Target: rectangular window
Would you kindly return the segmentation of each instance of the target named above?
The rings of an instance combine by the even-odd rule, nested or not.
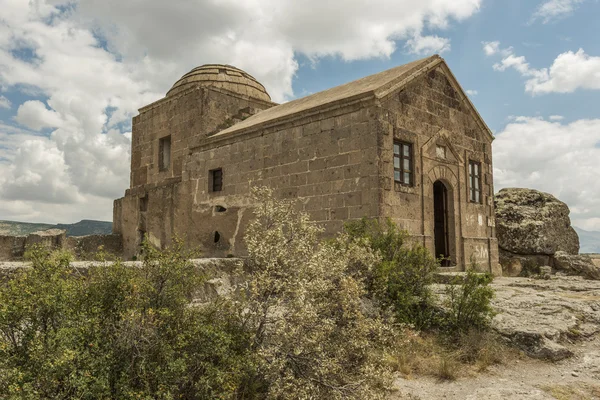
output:
[[[223,180],[223,176],[222,169],[218,168],[220,169],[211,170],[210,173],[210,187],[212,192],[217,192],[222,191]]]
[[[159,139],[159,171],[165,171],[169,170],[171,161],[171,136],[167,136]]]
[[[413,171],[412,169],[413,161],[412,144],[403,142],[394,142],[394,180],[402,184],[412,186],[413,184]]]
[[[140,211],[145,212],[147,211],[148,207],[148,195],[145,196],[139,199],[139,205]]]
[[[469,183],[470,197],[470,201],[474,203],[481,203],[482,198],[481,197],[481,163],[474,161],[469,160]]]

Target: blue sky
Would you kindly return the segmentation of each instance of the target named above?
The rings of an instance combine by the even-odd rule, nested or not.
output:
[[[530,187],[552,193],[570,205],[573,223],[587,230],[600,230],[600,114],[600,50],[599,33],[600,2],[596,0],[387,0],[217,0],[103,0],[0,0],[0,219],[47,222],[72,222],[85,218],[111,220],[113,199],[122,196],[129,183],[130,123],[138,108],[164,96],[172,83],[193,67],[207,63],[227,63],[246,70],[264,84],[275,101],[287,101],[437,53],[442,55],[494,133],[494,166],[496,190],[509,186]]]
[[[575,51],[582,47],[590,55],[600,55],[600,25],[600,2],[588,1],[581,4],[573,14],[564,16],[545,24],[532,22],[532,16],[543,1],[524,0],[493,0],[482,2],[480,10],[467,20],[451,25],[443,35],[451,39],[451,51],[441,53],[465,90],[476,90],[479,94],[470,97],[492,131],[499,131],[507,124],[509,116],[529,115],[534,116],[563,115],[567,121],[600,116],[599,106],[600,91],[579,91],[573,94],[556,94],[540,96],[525,94],[524,81],[516,71],[501,73],[493,70],[492,65],[499,60],[486,56],[482,49],[482,41],[498,41],[505,47],[513,46],[517,54],[524,55],[533,67],[549,67],[558,54],[571,50]],[[408,54],[401,48],[403,43],[399,42],[397,51],[388,59],[372,59],[361,61],[346,62],[335,56],[320,59],[316,66],[300,54],[300,65],[293,83],[294,93],[298,94],[316,92],[409,62],[416,58],[414,54]]]

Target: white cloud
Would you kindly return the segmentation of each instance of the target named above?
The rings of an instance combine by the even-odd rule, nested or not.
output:
[[[496,54],[500,51],[500,42],[498,41],[493,41],[491,42],[482,42],[484,51],[486,55],[490,56]]]
[[[450,50],[450,39],[437,36],[420,36],[420,35],[408,40],[405,46],[408,49],[409,53],[421,55],[431,55],[435,53],[441,54]]]
[[[600,57],[594,57],[586,54],[583,49],[579,49],[576,53],[570,51],[560,54],[554,61],[552,65],[549,69],[542,69],[539,74],[535,74],[533,78],[526,83],[527,90],[533,93],[570,93],[580,89],[592,89],[596,90],[600,89]]]
[[[501,49],[498,42],[484,42],[483,50],[487,55],[502,54],[503,57],[501,61],[493,65],[495,71],[505,71],[511,68],[519,72],[523,77],[528,78],[525,83],[525,90],[531,94],[562,93],[571,93],[579,89],[585,89],[596,90],[600,89],[600,57],[590,56],[581,48],[576,52],[568,51],[558,55],[549,68],[538,69],[531,67],[524,56],[517,56],[511,47],[505,49]]]
[[[548,118],[552,121],[560,121],[564,119],[564,116],[556,115],[552,115]]]
[[[170,1],[167,8],[162,0],[108,0],[101,2],[90,0],[0,0],[0,88],[19,91],[36,98],[19,105],[14,121],[31,130],[52,129],[51,135],[44,136],[0,122],[0,218],[10,215],[25,219],[39,219],[39,211],[51,210],[52,219],[72,215],[71,220],[84,217],[111,219],[113,198],[122,196],[129,182],[130,134],[128,125],[138,108],[161,97],[178,78],[195,66],[207,63],[229,63],[246,70],[264,83],[275,102],[293,98],[292,79],[298,67],[295,55],[302,54],[315,61],[324,56],[335,56],[347,61],[377,57],[389,57],[396,49],[396,42],[410,41],[409,49],[415,52],[445,51],[450,47],[449,40],[434,34],[438,30],[447,28],[451,22],[465,20],[479,10],[481,0],[350,0],[341,6],[318,0],[299,2],[291,0],[224,0]]]
[[[12,106],[11,102],[5,97],[1,95],[0,96],[0,108],[10,109]]]
[[[19,106],[15,120],[22,125],[33,130],[38,131],[44,128],[56,128],[62,125],[62,120],[57,112],[47,109],[43,103],[37,100],[32,101],[27,101]]]
[[[554,20],[562,18],[571,14],[585,0],[546,0],[538,7],[532,17],[532,21],[541,19],[543,23],[548,23]]]
[[[466,90],[466,93],[471,96],[475,96],[478,95],[478,91],[476,90]]]
[[[496,190],[506,187],[525,187],[538,189],[552,194],[568,204],[571,210],[571,219],[579,226],[600,231],[600,170],[596,162],[600,157],[600,119],[580,120],[567,124],[556,121],[550,121],[537,117],[517,117],[500,132],[496,134],[496,139],[493,144],[494,156],[494,178]]]

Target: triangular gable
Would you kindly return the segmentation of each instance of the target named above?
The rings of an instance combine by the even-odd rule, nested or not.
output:
[[[442,57],[437,57],[427,64],[415,71],[410,75],[390,86],[390,85],[380,88],[375,92],[378,99],[383,100],[387,97],[401,90],[414,81],[424,76],[431,71],[439,67],[453,88],[459,95],[461,100],[466,106],[470,114],[482,131],[484,131],[489,140],[493,141],[494,137],[491,131],[475,107],[458,81]]]
[[[447,157],[446,160],[451,162],[454,161],[458,164],[463,164],[463,160],[459,153],[451,142],[450,139],[451,134],[447,129],[442,128],[425,143],[421,148],[422,150],[422,154],[428,153],[431,155],[435,155],[437,145],[441,144],[447,148],[450,152],[451,157]]]

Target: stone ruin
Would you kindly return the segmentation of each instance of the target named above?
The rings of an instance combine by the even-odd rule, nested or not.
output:
[[[0,235],[0,261],[17,261],[22,260],[27,247],[34,245],[41,245],[51,249],[64,249],[72,251],[78,259],[83,260],[92,258],[94,254],[101,250],[107,253],[114,258],[122,256],[122,238],[119,234],[105,235],[67,236],[65,230],[57,229],[49,229],[51,230],[40,231],[32,233],[26,236],[20,236]]]

